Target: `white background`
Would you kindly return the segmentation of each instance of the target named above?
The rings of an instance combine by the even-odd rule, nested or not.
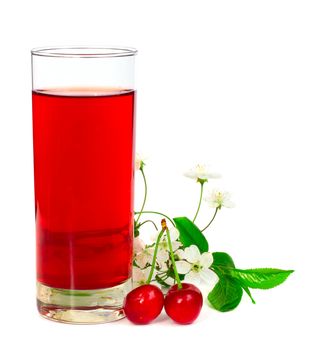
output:
[[[176,1],[65,0],[29,1],[2,1],[0,7],[1,64],[0,69],[0,144],[1,165],[0,180],[0,295],[1,349],[74,349],[141,348],[168,347],[178,349],[198,348],[237,349],[309,349],[309,244],[309,127],[310,57],[309,53],[310,13],[309,2],[280,0]],[[149,326],[137,327],[124,320],[111,324],[91,326],[71,326],[45,321],[38,316],[35,305],[34,222],[32,152],[30,48],[40,46],[73,44],[124,45],[138,47],[137,70],[137,149],[148,155],[146,171],[151,189],[147,209],[166,211],[172,216],[193,215],[196,208],[199,186],[181,175],[186,168],[199,162],[209,163],[224,177],[209,184],[232,191],[237,208],[223,210],[207,235],[212,250],[230,252],[239,268],[260,267],[275,267],[297,270],[284,285],[270,291],[253,291],[257,305],[252,305],[246,295],[237,310],[224,314],[206,308],[197,322],[190,326],[176,326],[164,316]],[[210,218],[211,213],[205,205],[198,223],[202,224]],[[136,201],[138,208],[142,196],[140,180],[138,176]]]

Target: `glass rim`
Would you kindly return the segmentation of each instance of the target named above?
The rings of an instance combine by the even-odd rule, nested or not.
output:
[[[107,47],[109,46],[59,46],[55,47],[41,47],[32,49],[31,52],[32,56],[52,57],[69,58],[110,58],[131,56],[135,56],[138,52],[137,49],[129,47],[115,46]]]

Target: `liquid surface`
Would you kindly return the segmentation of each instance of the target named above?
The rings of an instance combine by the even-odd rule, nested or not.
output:
[[[132,258],[133,214],[133,193],[134,113],[135,91],[76,89],[71,90],[33,91],[33,121],[36,223],[37,243],[37,279],[42,283],[55,288],[76,289],[98,289],[117,285],[130,277]]]

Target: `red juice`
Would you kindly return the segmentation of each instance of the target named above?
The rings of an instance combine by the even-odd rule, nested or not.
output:
[[[36,227],[37,243],[37,279],[40,283],[54,288],[75,289],[97,289],[115,286],[127,280],[131,275],[133,228],[134,122],[134,109],[135,91],[100,90],[96,89],[82,90],[74,89],[63,91],[55,89],[50,91],[33,91],[33,123]]]

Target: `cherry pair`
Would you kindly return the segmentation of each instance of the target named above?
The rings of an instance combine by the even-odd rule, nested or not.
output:
[[[189,324],[196,320],[200,313],[202,307],[203,301],[202,295],[199,289],[193,285],[188,283],[182,283],[182,288],[180,288],[176,285],[172,286],[165,297],[162,292],[158,287],[149,284],[140,286],[129,293],[126,297],[124,303],[124,310],[127,317],[130,321],[136,324],[146,324],[156,319],[159,315],[164,307],[167,314],[171,319],[180,324]]]

